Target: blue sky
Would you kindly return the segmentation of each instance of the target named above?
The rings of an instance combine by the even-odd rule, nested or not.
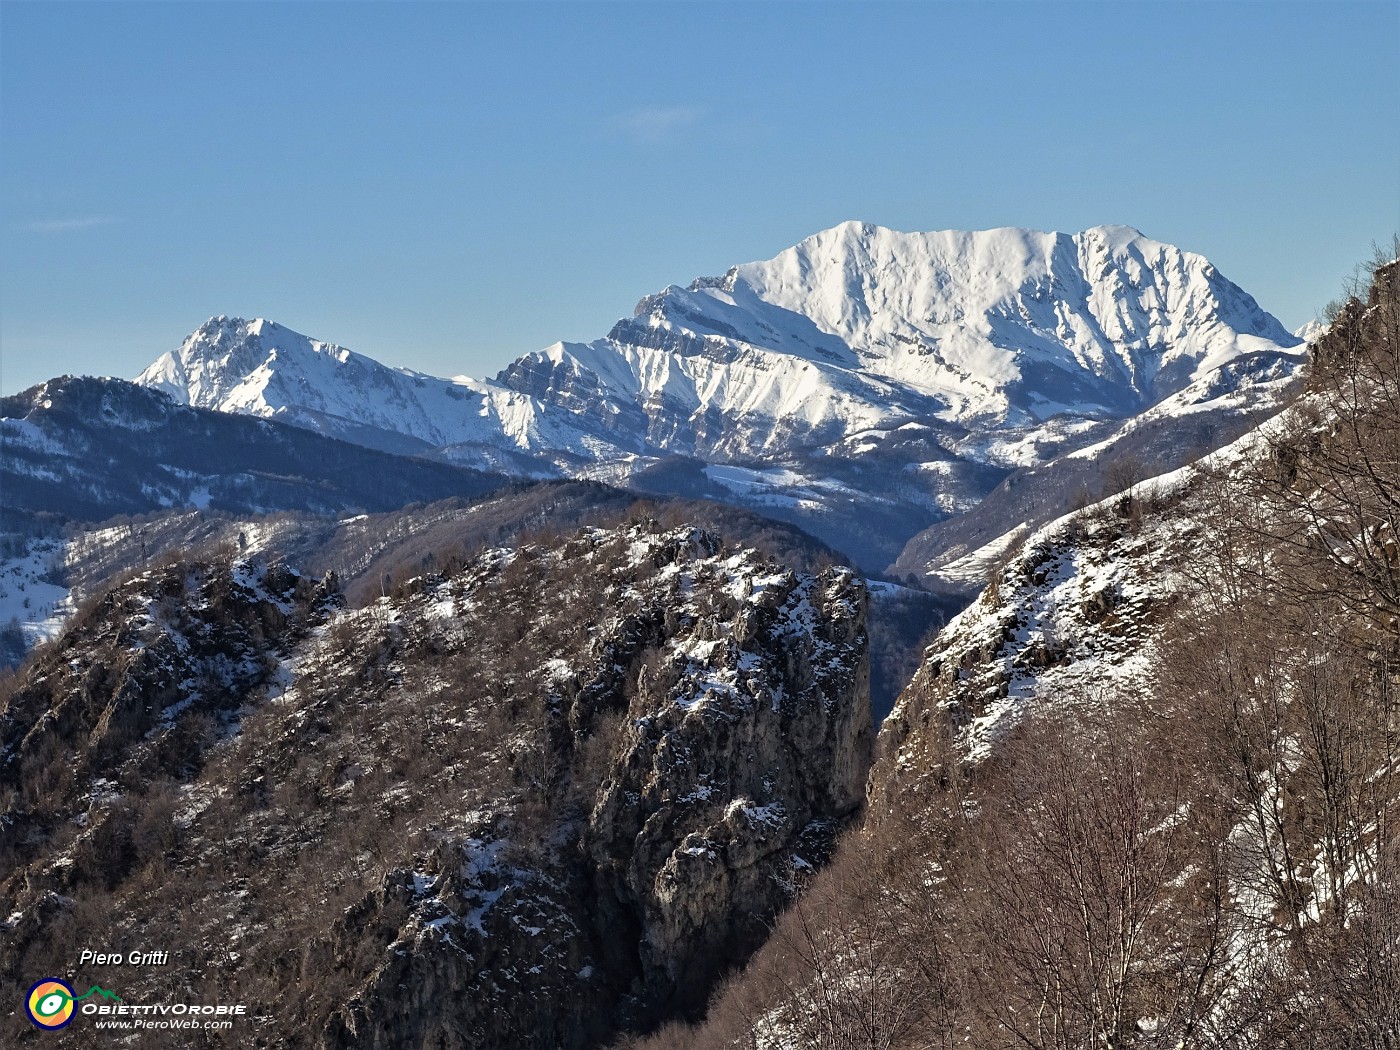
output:
[[[1372,245],[1400,227],[1400,3],[1037,3],[649,4],[0,3],[0,387],[8,393],[63,371],[131,376],[213,313],[261,316],[392,363],[440,374],[492,375],[514,357],[557,340],[599,337],[644,294],[777,251],[849,217],[907,230],[1016,225],[1063,230],[1120,222],[1207,256],[1292,328],[1319,310]]]

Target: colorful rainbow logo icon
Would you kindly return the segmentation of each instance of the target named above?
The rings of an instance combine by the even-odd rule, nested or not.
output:
[[[36,1026],[46,1029],[56,1029],[64,1027],[71,1022],[74,1012],[75,993],[68,984],[55,978],[47,978],[37,982],[30,988],[26,1002],[27,1014]]]

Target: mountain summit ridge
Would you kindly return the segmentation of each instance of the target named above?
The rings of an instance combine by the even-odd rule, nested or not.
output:
[[[1237,360],[1261,354],[1301,361],[1300,341],[1203,257],[1148,238],[1129,226],[1099,226],[1072,235],[1014,228],[907,233],[851,220],[813,235],[771,257],[646,296],[602,338],[587,342],[559,342],[511,361],[493,380],[443,379],[388,366],[264,321],[216,317],[136,379],[188,403],[290,422],[391,451],[428,453],[470,466],[542,476],[575,475],[622,482],[674,456],[702,466],[687,468],[690,494],[727,495],[795,519],[867,496],[879,503],[898,487],[909,519],[945,516],[978,500],[1009,466],[1031,466],[1065,450],[1108,422],[1129,418]],[[873,464],[884,477],[873,489],[859,479]]]
[[[812,235],[768,260],[741,264],[718,278],[703,278],[647,296],[600,341],[556,343],[515,360],[492,380],[446,379],[385,365],[341,347],[308,338],[267,320],[214,317],[136,379],[186,403],[255,415],[327,415],[409,436],[430,447],[483,441],[535,452],[556,442],[591,459],[587,444],[539,432],[535,422],[550,408],[578,408],[560,389],[586,375],[605,404],[609,393],[623,393],[654,422],[647,405],[675,396],[695,411],[791,416],[783,397],[765,397],[743,373],[745,351],[782,355],[823,370],[853,373],[834,381],[785,385],[827,403],[798,415],[814,423],[874,424],[886,412],[846,412],[831,404],[845,394],[866,402],[893,401],[912,415],[931,413],[945,422],[1022,427],[1062,412],[1115,418],[1146,407],[1241,353],[1295,348],[1300,341],[1203,257],[1148,238],[1131,226],[1097,226],[1073,235],[1009,227],[973,232],[906,233],[852,220]],[[376,412],[326,396],[330,377],[380,391],[397,410]],[[637,421],[643,439],[619,443],[627,451],[672,451],[670,439]],[[288,355],[327,374],[281,381]],[[757,452],[751,439],[710,450],[700,435],[701,454]],[[668,369],[658,357],[703,358],[715,364]]]
[[[518,400],[490,385],[464,379],[446,380],[404,368],[393,368],[343,347],[309,338],[272,321],[219,315],[206,321],[176,350],[162,356],[136,378],[136,382],[162,391],[183,404],[286,421],[369,445],[368,432],[377,430],[406,439],[409,445],[392,451],[418,451],[475,438],[488,431],[510,433],[522,423]],[[366,433],[352,432],[355,425],[366,428]]]

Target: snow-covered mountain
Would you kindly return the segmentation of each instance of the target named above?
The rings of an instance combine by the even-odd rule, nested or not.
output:
[[[1102,436],[1105,422],[1131,417],[1230,362],[1266,355],[1300,360],[1299,340],[1202,257],[1150,239],[1128,227],[1100,226],[1074,235],[1013,229],[908,234],[850,221],[809,238],[773,257],[646,297],[601,340],[556,344],[513,361],[494,381],[446,380],[392,368],[266,322],[215,317],[137,379],[201,407],[276,418],[379,447],[422,450],[474,466],[625,480],[648,476],[667,457],[689,457],[689,489],[772,509],[850,550],[852,526],[832,523],[855,504],[904,536],[975,503],[1013,467],[1029,467]],[[865,562],[895,556],[887,547],[853,552]]]
[[[1302,342],[1309,345],[1325,335],[1330,326],[1325,320],[1315,318],[1308,321],[1298,328],[1294,330],[1293,335]]]
[[[162,391],[182,404],[278,420],[388,451],[419,452],[447,445],[479,446],[481,462],[493,462],[492,450],[541,447],[568,448],[575,435],[570,428],[540,427],[538,402],[508,389],[462,377],[446,380],[405,369],[392,368],[342,347],[314,340],[272,322],[219,316],[204,323],[176,350],[162,356],[137,377],[136,382]]]
[[[563,391],[621,394],[646,412],[654,445],[713,456],[767,454],[800,435],[828,445],[906,421],[950,423],[981,430],[1034,426],[1059,413],[1118,418],[1147,406],[1240,354],[1292,347],[1299,341],[1203,258],[1148,239],[1127,227],[1098,227],[1073,236],[1016,229],[910,234],[852,222],[824,231],[764,262],[736,266],[720,279],[704,279],[648,297],[604,339],[586,344],[561,343],[521,359],[501,374],[500,381],[546,400],[559,400]]]
[[[49,536],[57,521],[97,523],[116,515],[142,515],[170,508],[195,507],[242,514],[297,510],[323,514],[387,511],[411,502],[475,496],[505,486],[508,477],[346,444],[298,427],[176,404],[159,392],[118,379],[64,376],[0,400],[0,531]]]
[[[897,573],[918,575],[970,597],[982,588],[1013,545],[1044,524],[1075,508],[1134,483],[1147,475],[1175,470],[1247,431],[1288,403],[1299,387],[1298,357],[1287,353],[1246,355],[1223,365],[1139,413],[1114,424],[1102,438],[1013,473],[971,509],[938,522],[910,539],[891,569]]]

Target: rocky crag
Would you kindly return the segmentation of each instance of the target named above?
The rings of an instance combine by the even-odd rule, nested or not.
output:
[[[7,849],[0,884],[7,921],[4,979],[18,984],[34,968],[75,976],[70,937],[94,914],[106,915],[112,944],[188,944],[174,963],[188,987],[257,1004],[247,1031],[200,1035],[198,1045],[357,1047],[581,1047],[702,1008],[715,980],[756,948],[799,884],[827,860],[839,830],[861,806],[870,734],[865,585],[847,569],[799,573],[691,527],[668,529],[641,523],[543,544],[489,550],[360,609],[338,609],[333,585],[229,555],[224,564],[152,568],[102,596],[8,683],[4,704]],[[149,713],[109,747],[111,711],[135,706]],[[196,668],[152,663],[154,652],[189,662],[206,634],[222,647]],[[150,978],[132,976],[121,994],[132,1003],[158,993]],[[195,680],[212,686],[187,703]],[[69,714],[75,691],[91,698]]]

